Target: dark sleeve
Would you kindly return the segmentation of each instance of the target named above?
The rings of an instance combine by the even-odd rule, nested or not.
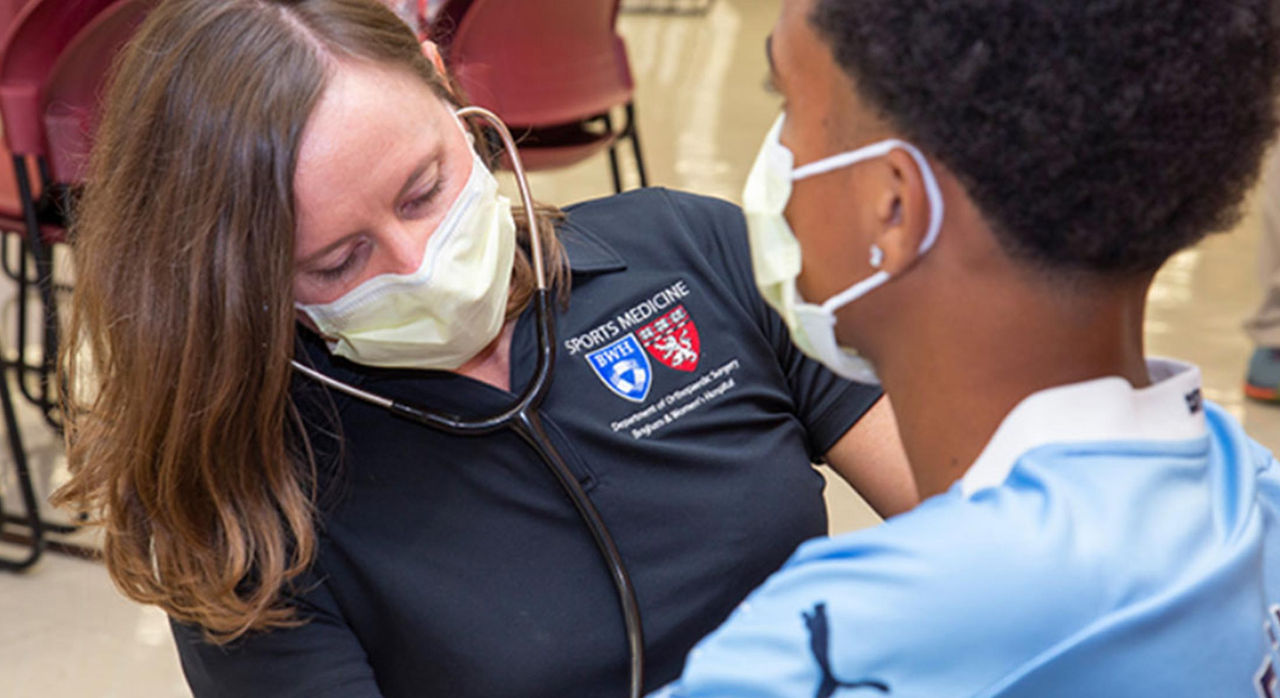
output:
[[[227,646],[216,646],[205,641],[199,628],[170,621],[183,670],[195,698],[381,698],[372,669],[358,640],[339,613],[331,595],[322,584],[310,591],[304,600],[295,602],[306,622],[303,626],[250,635]]]
[[[763,299],[755,285],[744,217],[737,206],[721,200],[672,192],[665,192],[689,228],[689,233],[715,266],[724,270],[726,282],[734,288],[737,297],[772,345],[796,407],[797,415],[807,429],[809,455],[816,463],[841,438],[882,395],[881,387],[852,382],[839,377],[803,354],[794,344],[783,320]]]

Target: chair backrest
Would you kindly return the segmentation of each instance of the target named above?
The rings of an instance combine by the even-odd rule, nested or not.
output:
[[[20,10],[27,4],[28,0],[0,0],[0,37],[4,36],[12,22],[16,17]]]
[[[60,128],[66,136],[68,112],[77,110],[82,128],[88,126],[86,114],[93,114],[97,88],[109,67],[114,53],[132,32],[154,0],[29,0],[8,28],[0,55],[0,118],[4,119],[6,144],[13,154],[48,156],[51,148],[46,133],[46,109],[52,96],[61,119]]]
[[[60,182],[79,182],[87,160],[100,111],[101,90],[116,54],[134,33],[154,3],[150,0],[120,0],[100,14],[80,32],[59,58],[49,79],[42,106],[50,167],[54,180]]]
[[[25,5],[28,0],[0,0],[0,42],[7,35],[8,31],[18,14]],[[0,132],[3,132],[3,121],[0,117]],[[1,162],[0,164],[0,170],[8,170]],[[1,182],[0,186],[4,186]]]
[[[624,43],[615,28],[620,0],[470,0],[453,7],[455,0],[445,6],[445,32],[453,25],[452,36],[441,37],[451,70],[469,100],[490,109],[515,126],[536,126],[572,122],[607,111],[632,99],[633,86]]]

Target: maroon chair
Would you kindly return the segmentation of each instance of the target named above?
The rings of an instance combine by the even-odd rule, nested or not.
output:
[[[126,42],[156,0],[16,0],[23,6],[10,22],[0,48],[0,121],[4,126],[4,146],[13,162],[9,170],[16,189],[22,234],[16,261],[9,258],[9,245],[4,245],[3,268],[18,283],[17,316],[18,360],[3,363],[14,371],[22,394],[40,408],[53,428],[61,428],[56,415],[56,389],[51,385],[58,344],[58,314],[52,270],[52,247],[66,241],[68,214],[92,138],[100,86],[116,52]],[[0,380],[0,402],[26,508],[26,517],[6,515],[2,521],[27,527],[27,535],[2,534],[5,539],[21,538],[29,545],[27,557],[21,560],[0,559],[0,569],[26,569],[38,559],[46,544],[45,531],[68,532],[75,528],[41,521],[6,380]],[[27,309],[34,302],[41,310],[42,335],[35,359],[28,356]]]
[[[520,153],[527,170],[543,170],[567,166],[608,149],[616,192],[623,190],[616,149],[620,140],[630,140],[640,185],[648,186],[635,117],[634,87],[624,42],[616,31],[619,0],[450,0],[432,24],[431,37],[440,45],[452,74],[468,101],[496,112],[520,137]],[[622,108],[626,125],[615,130],[611,111]]]
[[[22,201],[18,191],[18,184],[12,164],[13,159],[7,147],[0,139],[0,233],[14,233],[21,234],[25,232]],[[28,167],[28,178],[34,182],[38,182],[38,171],[33,167]],[[35,196],[39,198],[40,192],[37,186]],[[51,229],[45,234],[52,235],[56,233]],[[0,123],[0,134],[3,134],[3,123]]]
[[[88,151],[98,96],[97,91],[116,51],[132,33],[153,2],[149,0],[29,0],[8,29],[0,56],[0,118],[3,122],[5,146],[10,152],[25,233],[24,244],[16,261],[4,256],[4,268],[19,284],[24,302],[30,294],[37,295],[46,317],[37,359],[27,356],[26,302],[18,303],[18,348],[22,356],[16,365],[21,391],[53,421],[54,397],[49,381],[57,348],[56,302],[52,277],[52,246],[65,240],[67,212]]]
[[[20,232],[24,230],[21,201],[18,192],[16,178],[7,164],[13,160],[7,147],[0,143],[0,232],[7,233]],[[5,36],[18,13],[29,0],[0,0],[0,37]],[[0,119],[0,133],[3,133],[3,123]]]
[[[0,36],[4,35],[18,14],[30,0],[0,0]]]

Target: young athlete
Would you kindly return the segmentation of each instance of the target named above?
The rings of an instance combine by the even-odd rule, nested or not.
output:
[[[1065,3],[1034,0],[785,0],[769,49],[785,113],[768,137],[745,193],[757,282],[809,353],[848,375],[879,375],[894,405],[924,503],[880,527],[806,544],[693,653],[667,696],[898,696],[1276,696],[1280,623],[1280,465],[1223,410],[1204,400],[1196,367],[1143,355],[1143,309],[1153,275],[1167,258],[1210,233],[1230,229],[1275,129],[1280,30],[1271,0],[1073,0]]]

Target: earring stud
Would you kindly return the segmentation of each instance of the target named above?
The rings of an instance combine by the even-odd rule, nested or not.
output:
[[[884,252],[878,245],[872,244],[870,248],[870,265],[874,268],[878,269],[882,266],[884,259]]]

